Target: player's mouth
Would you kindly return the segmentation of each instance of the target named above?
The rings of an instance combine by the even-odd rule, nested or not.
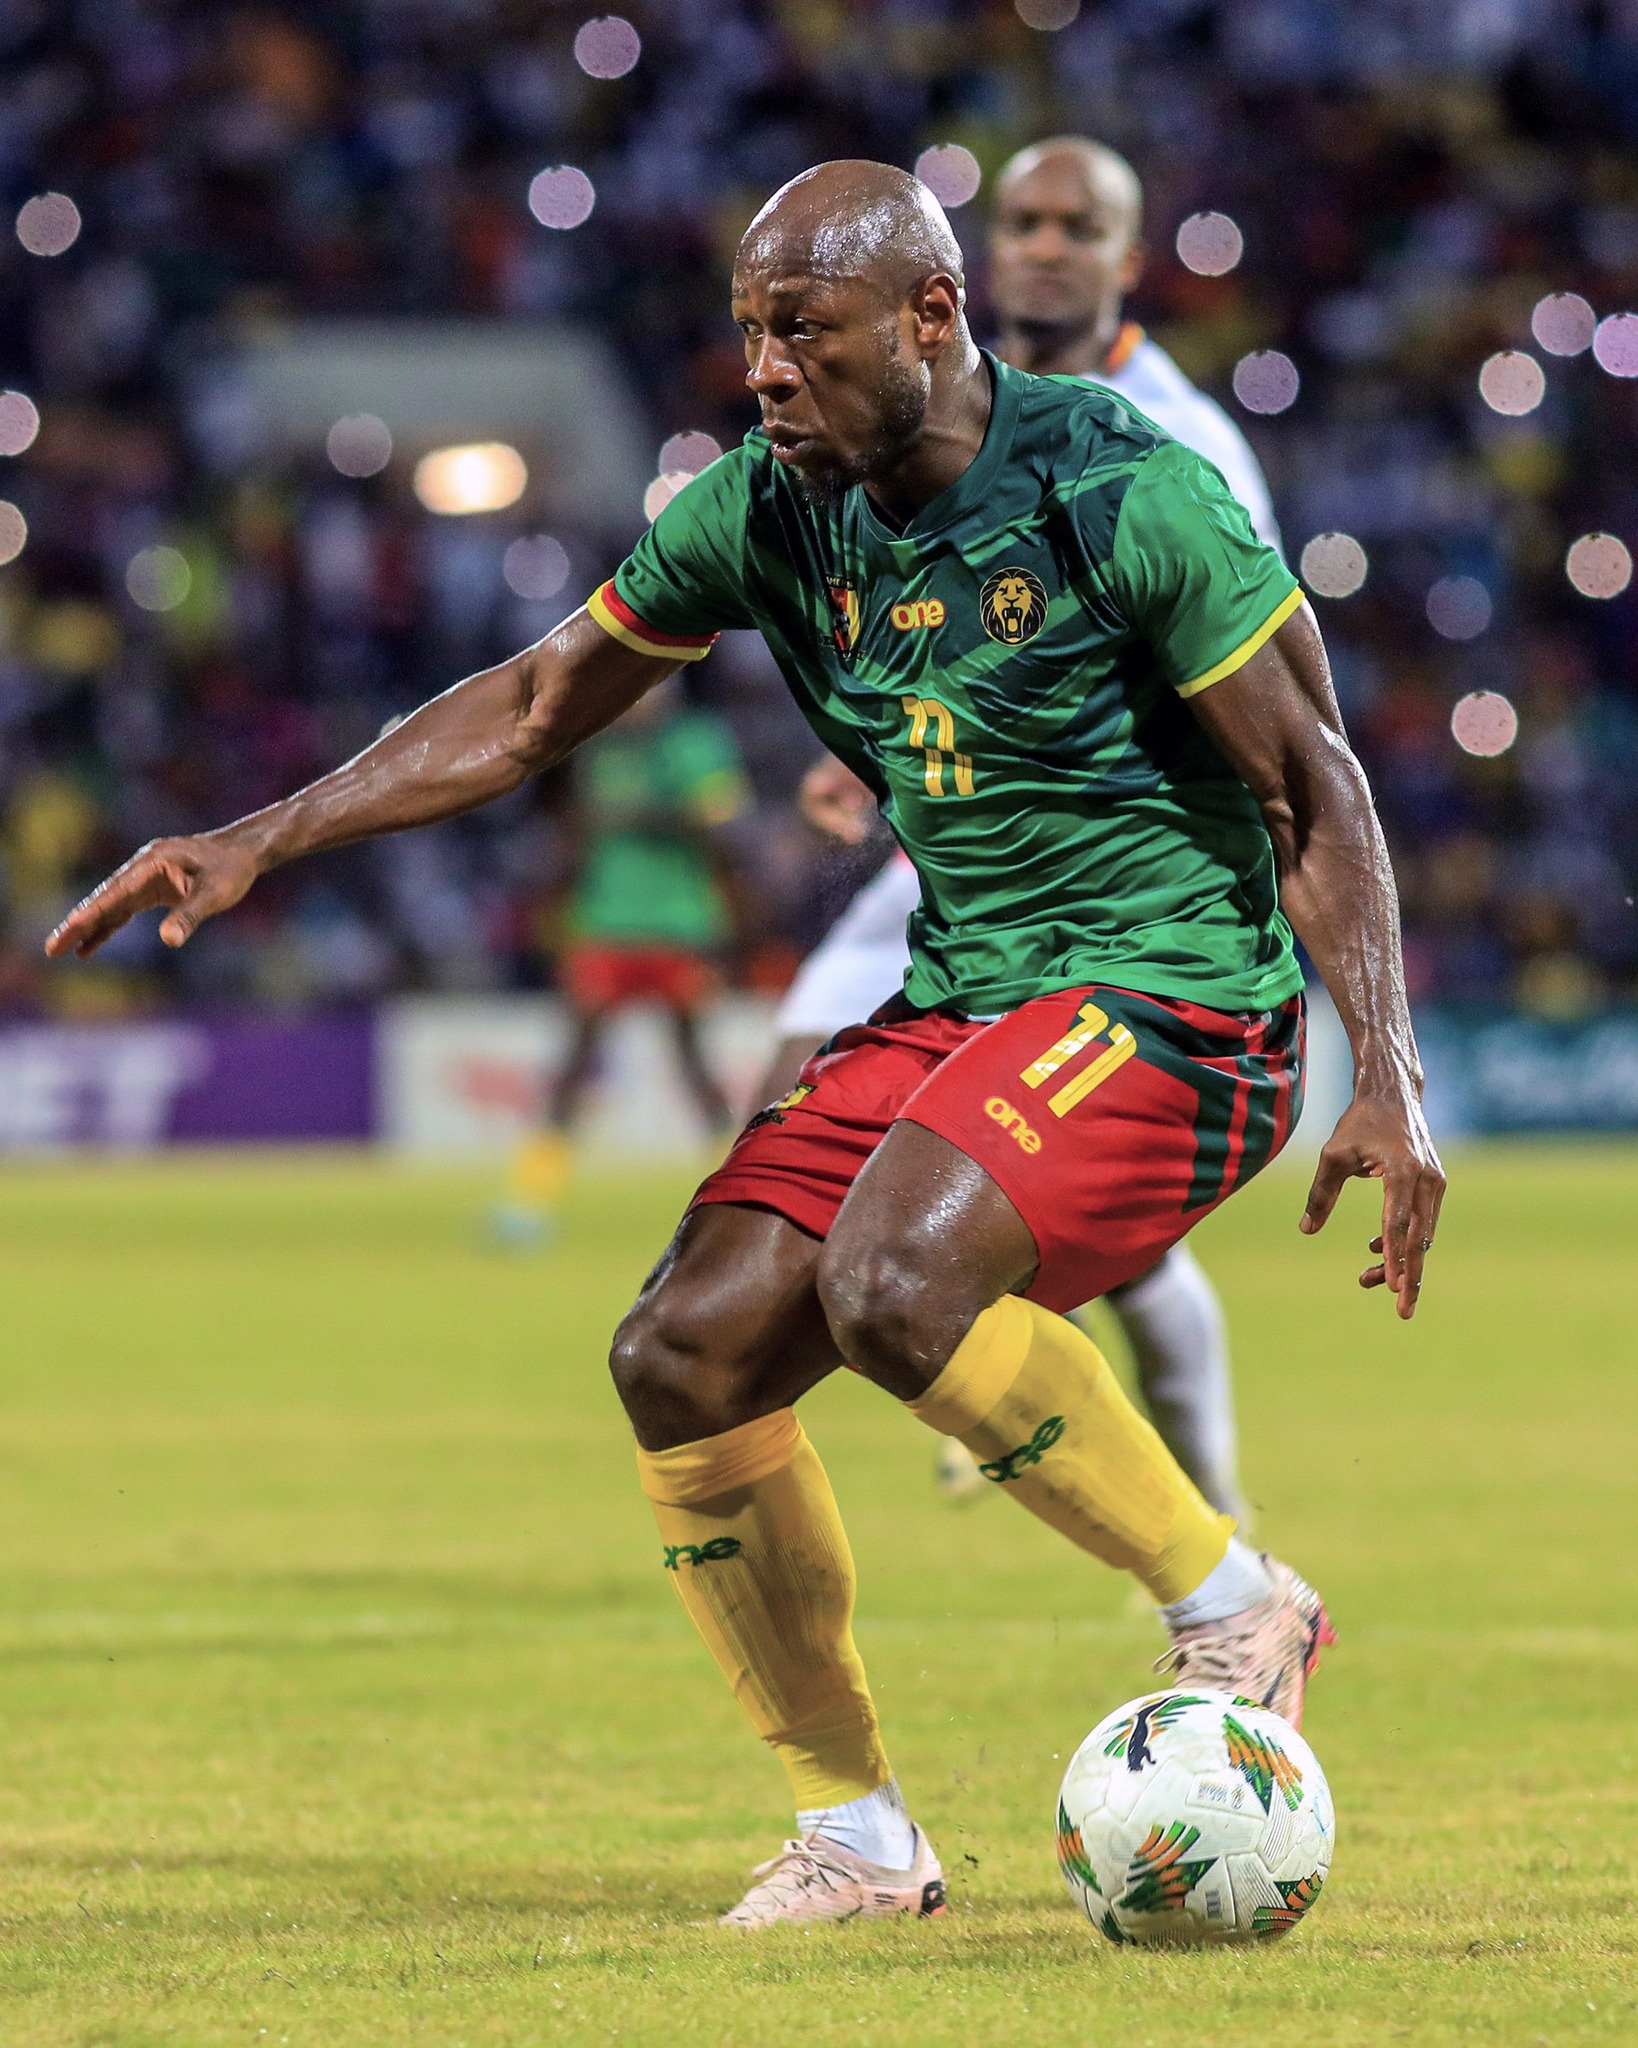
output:
[[[764,421],[763,430],[776,459],[789,464],[800,464],[804,455],[812,453],[818,445],[817,437],[812,434],[804,434],[784,424]]]

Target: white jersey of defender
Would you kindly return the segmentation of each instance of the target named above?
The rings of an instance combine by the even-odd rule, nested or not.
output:
[[[901,987],[909,962],[905,925],[919,900],[919,881],[909,860],[897,852],[855,898],[800,969],[782,1003],[776,1023],[780,1036],[826,1039],[850,1024],[860,1022]],[[1146,336],[1140,339],[1117,369],[1087,380],[1110,388],[1172,436],[1213,463],[1248,514],[1257,536],[1278,550],[1281,544],[1268,486],[1246,438],[1218,404],[1191,384],[1168,354]]]

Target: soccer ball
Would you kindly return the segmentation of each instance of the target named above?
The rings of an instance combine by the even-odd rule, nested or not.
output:
[[[1266,1940],[1287,1933],[1311,1906],[1326,1879],[1334,1848],[1334,1810],[1325,1777],[1311,1749],[1282,1717],[1228,1692],[1199,1689],[1155,1693],[1120,1706],[1092,1731],[1068,1765],[1058,1805],[1057,1851],[1066,1884],[1093,1924],[1113,1943],[1188,1945]]]

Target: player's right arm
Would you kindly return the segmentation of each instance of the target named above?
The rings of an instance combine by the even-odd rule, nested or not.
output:
[[[583,608],[536,644],[497,667],[467,678],[410,715],[345,764],[281,801],[211,832],[150,842],[81,902],[47,938],[47,954],[87,956],[140,911],[166,908],[160,936],[169,947],[181,946],[203,921],[236,905],[267,870],[309,854],[456,816],[497,798],[558,761],[611,721],[678,665],[679,657],[645,653],[615,637]]]
[[[737,449],[710,466],[659,515],[615,577],[543,640],[496,667],[465,679],[421,708],[342,766],[278,803],[209,833],[152,842],[83,900],[48,938],[47,953],[85,957],[144,909],[164,908],[161,939],[179,947],[205,919],[233,907],[267,870],[305,855],[454,817],[491,801],[565,758],[683,663],[703,657],[721,628],[750,623],[744,595],[745,451]]]

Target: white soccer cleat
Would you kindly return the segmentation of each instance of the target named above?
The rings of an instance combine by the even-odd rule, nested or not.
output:
[[[1153,1666],[1177,1688],[1202,1685],[1247,1698],[1283,1717],[1294,1728],[1301,1729],[1306,1684],[1318,1664],[1321,1649],[1336,1643],[1336,1633],[1319,1595],[1287,1565],[1263,1554],[1275,1587],[1267,1600],[1230,1618],[1173,1629],[1171,1647]]]
[[[749,1932],[776,1925],[904,1916],[927,1919],[946,1912],[946,1889],[942,1870],[923,1832],[915,1827],[915,1858],[909,1871],[887,1871],[818,1834],[787,1841],[779,1855],[754,1869],[755,1883],[738,1905],[720,1917],[719,1926]]]

